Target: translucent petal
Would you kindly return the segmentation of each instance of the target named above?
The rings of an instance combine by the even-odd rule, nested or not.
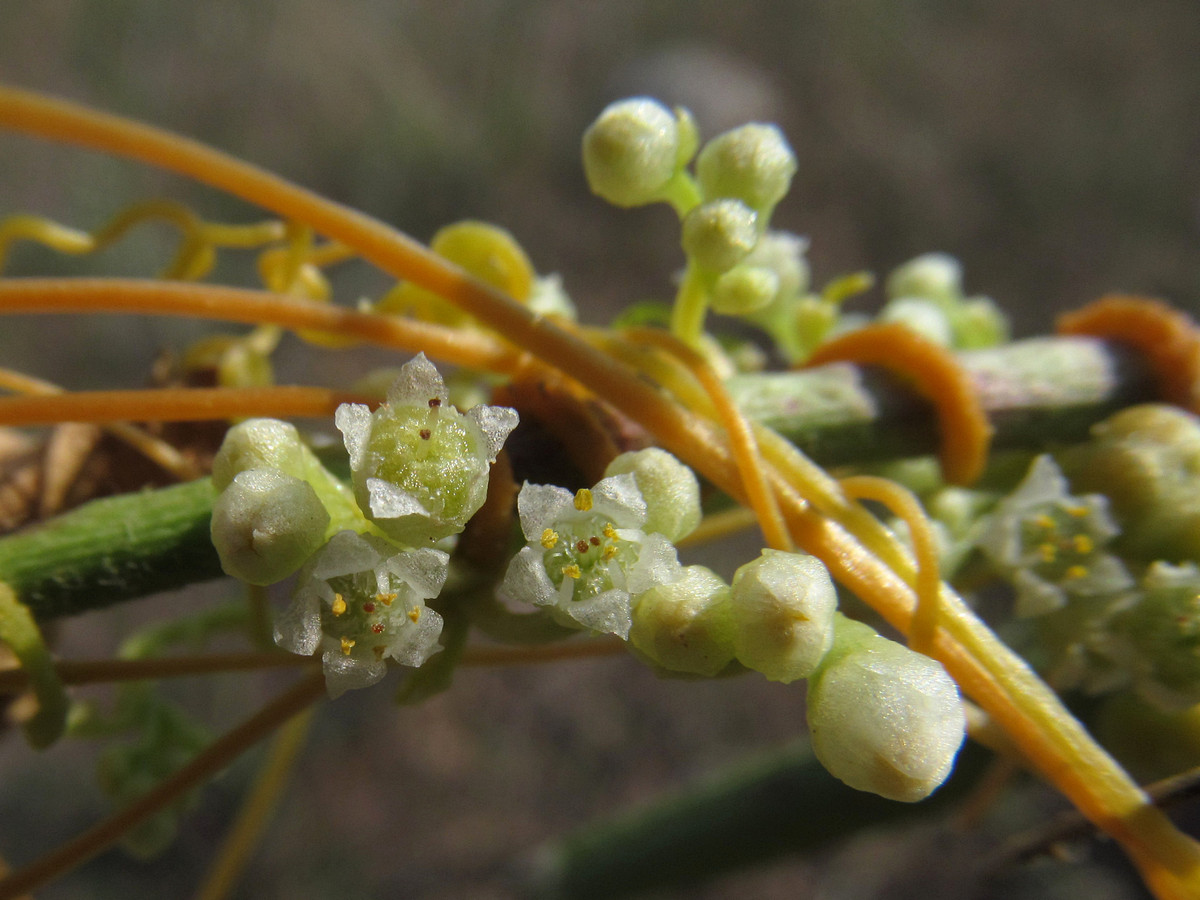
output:
[[[368,478],[366,482],[368,491],[371,516],[376,519],[399,519],[409,516],[428,518],[432,515],[414,495],[385,480],[377,478]]]
[[[321,655],[328,693],[331,698],[337,698],[348,690],[357,689],[370,686],[382,680],[387,671],[387,664],[381,661],[369,661],[347,656],[336,650],[330,650]]]
[[[318,648],[322,634],[320,621],[319,606],[320,601],[316,593],[303,591],[296,594],[287,609],[276,617],[274,628],[274,639],[277,645],[283,649],[302,656],[311,656]]]
[[[488,462],[494,462],[496,457],[508,436],[515,428],[518,423],[518,415],[516,411],[506,407],[479,405],[469,410],[465,415],[478,426],[483,434]]]
[[[616,635],[627,640],[631,624],[631,598],[627,591],[612,589],[585,600],[571,601],[559,605],[557,609],[591,631]]]
[[[597,514],[607,516],[620,528],[640,527],[646,520],[646,504],[637,486],[637,482],[633,474],[619,474],[601,479],[592,490],[594,509]]]
[[[426,406],[431,399],[436,398],[444,403],[449,400],[444,381],[435,367],[428,360],[423,353],[419,354],[400,368],[399,376],[388,391],[387,401],[394,406]]]
[[[335,424],[343,436],[343,440],[349,456],[351,470],[358,470],[362,465],[371,428],[371,412],[367,406],[360,404],[341,404],[335,412]]]
[[[573,495],[566,489],[551,485],[537,485],[526,482],[519,492],[517,504],[523,532],[526,540],[533,542],[540,540],[543,531],[573,510]]]
[[[407,584],[417,599],[424,600],[435,598],[440,593],[448,575],[449,555],[443,551],[426,548],[398,554],[388,559],[385,564],[386,568]]]
[[[342,531],[334,535],[314,558],[309,574],[312,578],[322,581],[336,577],[374,569],[384,558],[384,553],[379,543],[353,531]]]
[[[405,629],[401,640],[389,648],[386,654],[401,664],[418,667],[443,648],[438,641],[444,624],[441,616],[436,612],[427,608],[423,610],[417,623]]]
[[[552,605],[556,600],[557,592],[545,569],[542,552],[535,547],[525,546],[510,563],[504,578],[498,589],[501,596],[512,601],[530,603],[541,606]]]

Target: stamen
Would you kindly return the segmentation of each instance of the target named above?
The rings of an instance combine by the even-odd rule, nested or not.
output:
[[[609,561],[619,554],[619,549],[617,545],[611,544],[604,548],[602,555],[602,560]]]
[[[1088,570],[1085,566],[1076,564],[1069,567],[1065,572],[1065,576],[1070,579],[1080,579],[1084,577],[1088,574]]]
[[[1038,548],[1039,554],[1043,562],[1048,563],[1054,562],[1057,556],[1057,548],[1052,544],[1047,542],[1042,544]]]
[[[1081,555],[1086,555],[1091,553],[1094,549],[1094,542],[1088,535],[1082,534],[1076,534],[1073,539],[1073,545],[1076,552]]]
[[[580,568],[578,565],[572,564],[564,567],[562,570],[562,574],[573,579],[579,579],[582,573]]]
[[[611,522],[605,524],[602,532],[605,538],[609,540],[617,540],[618,536],[615,528]]]
[[[357,641],[344,637],[341,640],[341,649],[344,655],[349,656]]]
[[[376,601],[382,603],[385,607],[390,606],[397,596],[397,593],[393,592],[391,593],[377,593],[376,597]]]
[[[559,535],[551,528],[547,527],[543,532],[541,536],[540,542],[543,548],[547,550],[553,549],[556,545],[559,539]]]
[[[336,592],[332,606],[332,612],[334,616],[341,616],[347,611],[347,605],[342,594]]]
[[[576,510],[585,512],[591,510],[593,506],[593,496],[591,490],[586,488],[582,488],[577,491],[574,500],[574,506]]]
[[[418,623],[421,616],[421,607],[412,607],[407,614],[408,618],[415,624]]]

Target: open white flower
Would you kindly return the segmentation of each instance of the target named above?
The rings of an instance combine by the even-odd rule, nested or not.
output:
[[[403,366],[387,397],[387,402],[374,412],[359,404],[344,404],[336,411],[335,422],[342,433],[349,456],[356,499],[365,514],[393,539],[409,546],[427,546],[460,530],[485,501],[489,469],[504,442],[517,423],[517,412],[508,408],[479,405],[464,414],[449,404],[444,380],[422,353]]]
[[[448,554],[429,548],[401,551],[379,538],[344,530],[333,536],[303,570],[290,607],[277,619],[275,633],[276,644],[296,654],[311,655],[321,650],[328,691],[334,698],[349,689],[370,686],[383,678],[388,658],[408,666],[419,666],[441,648],[438,640],[444,623],[438,613],[427,608],[424,602],[437,596],[447,578]]]
[[[1102,495],[1072,496],[1067,481],[1050,455],[1037,457],[1018,489],[998,504],[977,544],[994,563],[1012,577],[1017,593],[1017,614],[1023,616],[1039,616],[1064,606],[1069,596],[1095,597],[1128,589],[1134,582],[1118,558],[1103,550],[1119,532],[1108,513],[1108,503]]]
[[[518,497],[518,511],[527,544],[512,561],[499,590],[502,597],[546,607],[565,625],[628,637],[633,599],[653,586],[678,580],[682,571],[673,544],[661,534],[643,532],[647,508],[632,474],[621,474],[602,479],[592,488],[573,493],[561,487],[525,483]]]

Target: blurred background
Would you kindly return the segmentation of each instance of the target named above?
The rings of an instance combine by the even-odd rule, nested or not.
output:
[[[643,93],[692,109],[705,137],[752,119],[779,122],[796,151],[801,168],[773,224],[808,235],[817,283],[853,269],[887,270],[918,253],[942,249],[962,259],[968,292],[991,295],[1012,313],[1018,336],[1047,330],[1055,313],[1114,290],[1158,295],[1200,312],[1200,19],[1191,0],[990,3],[979,0],[816,2],[685,0],[463,0],[330,3],[319,0],[5,0],[0,6],[0,78],[171,128],[233,152],[427,239],[440,225],[470,216],[512,229],[542,273],[560,272],[585,321],[601,323],[631,300],[672,295],[671,273],[681,264],[677,226],[667,207],[619,211],[588,195],[578,160],[579,136],[604,104]],[[662,682],[626,660],[515,671],[462,673],[455,691],[416,710],[390,707],[384,690],[346,698],[321,716],[285,807],[239,897],[502,897],[512,895],[512,871],[543,840],[754,751],[796,739],[803,731],[801,692],[749,680],[704,685]],[[223,197],[136,166],[0,133],[0,218],[21,210],[92,229],[132,201],[158,196],[184,199],[206,218],[251,221],[255,212]],[[155,353],[206,332],[206,325],[165,321],[0,319],[0,356],[5,364],[76,387],[127,386],[145,377]],[[79,749],[60,747],[38,762],[10,738],[0,753],[0,853],[21,861],[93,821],[104,807],[81,764],[78,784],[60,775]],[[110,857],[40,897],[135,896],[159,883],[174,897],[195,883],[246,779],[240,768],[208,793],[182,844],[149,870],[129,869]],[[824,865],[793,860],[686,897],[894,897],[837,852]],[[153,274],[170,256],[173,235],[146,228],[103,256],[68,261],[30,247],[16,247],[6,273]],[[280,378],[343,380],[385,357],[357,352],[321,355],[287,344]],[[160,600],[66,628],[65,643],[95,653],[111,635],[162,613]],[[245,708],[240,681],[203,696],[219,719]],[[343,303],[382,286],[365,276],[347,283]],[[884,869],[890,857],[872,844],[865,852]],[[912,867],[911,851],[891,866]]]

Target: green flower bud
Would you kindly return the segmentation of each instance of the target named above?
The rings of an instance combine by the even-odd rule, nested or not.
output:
[[[827,570],[817,557],[764,549],[761,557],[737,569],[732,584],[732,615],[736,658],[745,666],[761,673],[770,680],[786,683],[808,677],[817,667],[833,642],[833,619],[837,604],[836,592]]]
[[[967,350],[988,348],[1007,343],[1010,339],[1010,329],[1007,315],[1003,311],[994,301],[986,297],[978,297],[962,302],[951,311],[951,318],[954,334],[954,345],[956,349]]]
[[[342,433],[349,454],[355,495],[364,513],[390,537],[409,546],[422,546],[459,532],[485,501],[489,468],[518,418],[512,409],[480,405],[463,414],[449,404],[445,383],[422,353],[401,368],[401,376],[389,391],[388,402],[374,412],[359,404],[342,404],[335,413],[335,423]]]
[[[1179,408],[1162,405],[1144,405],[1124,410],[1094,428],[1092,441],[1063,455],[1064,467],[1075,489],[1104,492],[1123,531],[1116,545],[1125,553],[1147,561],[1159,560],[1200,562],[1200,418]]]
[[[676,582],[654,586],[641,595],[633,609],[629,640],[633,646],[652,662],[670,671],[708,677],[716,676],[731,663],[734,657],[730,616],[730,588],[719,576],[703,566],[688,566]]]
[[[901,297],[889,301],[880,312],[878,317],[879,321],[887,323],[896,322],[901,323],[926,339],[942,347],[950,347],[953,343],[953,333],[950,320],[943,308],[933,301],[915,297]]]
[[[1182,710],[1200,703],[1200,572],[1194,564],[1179,566],[1159,562],[1150,566],[1141,584],[1141,594],[1129,607],[1112,618],[1111,636],[1115,649],[1114,656],[1130,670],[1139,693],[1165,710]]]
[[[324,542],[330,516],[310,484],[276,469],[256,468],[238,473],[214,503],[211,524],[212,541],[226,573],[251,584],[268,585],[280,581],[299,569]]]
[[[718,278],[711,293],[711,306],[714,311],[726,315],[744,315],[761,310],[771,303],[779,293],[780,280],[772,269],[741,264],[728,271]]]
[[[917,257],[893,270],[886,281],[886,293],[891,298],[915,297],[933,300],[946,307],[962,298],[962,267],[958,260],[946,253],[928,253]]]
[[[700,152],[696,164],[696,172],[703,195],[707,200],[722,198],[738,199],[761,216],[763,228],[775,206],[786,194],[797,168],[795,155],[779,129],[774,125],[751,123],[721,134],[709,141]]]
[[[246,420],[229,429],[213,462],[212,478],[214,487],[219,491],[225,489],[238,473],[251,469],[272,468],[294,477],[304,479],[308,468],[308,451],[294,425],[275,419],[259,418]]]
[[[690,142],[694,148],[694,124],[685,129],[685,140],[681,141],[679,121],[666,107],[654,100],[642,97],[620,101],[608,106],[584,133],[582,144],[584,169],[591,191],[616,206],[629,207],[647,204],[661,199],[666,185],[682,167],[680,160],[686,153]]]
[[[701,514],[699,484],[693,471],[666,451],[659,448],[649,448],[625,453],[612,460],[605,471],[605,477],[623,474],[632,474],[646,505],[646,518],[641,530],[649,533],[658,532],[674,543],[693,531],[700,522]]]
[[[808,685],[807,712],[814,753],[827,770],[849,786],[895,800],[913,802],[926,798],[949,774],[965,736],[965,715],[957,686],[938,662],[881,636],[867,626],[838,615],[835,644]]]
[[[758,239],[756,213],[739,200],[723,199],[705,203],[692,210],[684,219],[682,225],[682,246],[691,261],[700,269],[714,273],[726,272],[742,261],[754,247]]]

